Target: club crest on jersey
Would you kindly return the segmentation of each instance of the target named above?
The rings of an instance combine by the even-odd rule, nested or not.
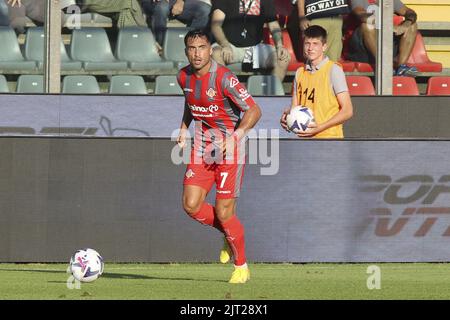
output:
[[[206,92],[206,95],[211,98],[211,99],[215,97],[217,93],[216,92],[213,88],[209,88]]]
[[[192,169],[189,169],[186,173],[185,175],[187,179],[194,177],[195,174]]]

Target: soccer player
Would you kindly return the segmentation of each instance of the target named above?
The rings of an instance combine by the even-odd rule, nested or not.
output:
[[[343,123],[353,116],[353,108],[344,73],[341,67],[335,62],[330,60],[324,53],[327,47],[327,34],[325,29],[318,25],[314,25],[307,28],[304,33],[304,53],[307,60],[305,66],[297,69],[293,85],[293,93],[291,103],[291,108],[300,105],[310,108],[313,112],[316,123],[310,123],[306,131],[296,134],[300,137],[304,138],[308,137],[319,138],[343,138]],[[287,130],[286,117],[289,113],[291,109],[287,109],[283,112],[280,122],[282,127]]]
[[[192,30],[185,35],[185,52],[190,64],[179,71],[178,81],[185,94],[185,104],[180,133],[177,139],[178,146],[183,147],[186,143],[187,130],[193,119],[195,123],[194,145],[191,151],[191,160],[186,169],[182,202],[184,209],[188,215],[202,224],[212,226],[224,234],[224,246],[220,255],[220,261],[225,264],[233,256],[235,269],[229,283],[245,283],[251,276],[246,262],[244,234],[244,228],[236,214],[236,199],[239,195],[243,176],[245,157],[245,148],[241,147],[247,133],[261,117],[261,110],[234,74],[227,68],[211,59],[212,49],[208,34],[201,30]],[[206,196],[216,182],[216,198],[215,207],[205,201]],[[245,116],[239,118],[242,111]]]

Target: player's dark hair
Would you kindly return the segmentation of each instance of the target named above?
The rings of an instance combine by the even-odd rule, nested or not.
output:
[[[326,30],[322,27],[318,25],[313,25],[304,30],[304,34],[305,38],[310,38],[321,39],[321,40],[324,45],[327,41],[327,34]]]
[[[184,39],[184,43],[186,47],[187,45],[187,43],[188,39],[201,38],[205,38],[211,45],[211,38],[209,32],[208,32],[204,29],[193,29],[195,30],[190,30],[186,35]]]

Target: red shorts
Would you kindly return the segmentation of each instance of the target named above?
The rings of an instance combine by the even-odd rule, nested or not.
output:
[[[226,164],[228,163],[219,163],[221,164],[213,163],[209,164],[204,162],[202,163],[196,163],[192,162],[187,165],[186,171],[183,184],[186,185],[194,185],[202,187],[208,192],[210,191],[214,183],[216,183],[216,199],[222,199],[239,198],[244,173],[245,159],[239,163]]]

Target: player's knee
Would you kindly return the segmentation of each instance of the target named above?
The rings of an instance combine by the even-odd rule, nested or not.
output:
[[[217,219],[219,219],[221,221],[225,221],[229,219],[233,214],[233,205],[224,205],[220,206],[216,206],[215,212]]]
[[[199,200],[190,198],[186,198],[184,199],[183,200],[183,207],[185,212],[189,215],[193,215],[197,213],[200,209],[202,204]]]

